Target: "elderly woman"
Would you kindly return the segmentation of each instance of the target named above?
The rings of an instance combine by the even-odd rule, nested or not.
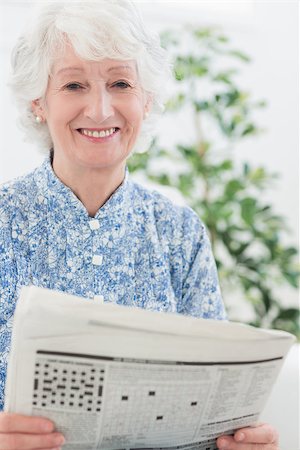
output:
[[[12,319],[20,287],[31,284],[58,290],[85,297],[91,301],[103,301],[160,311],[175,312],[204,318],[225,319],[225,313],[219,289],[215,265],[204,226],[190,208],[177,206],[157,192],[152,192],[130,180],[125,161],[134,149],[143,147],[152,118],[161,109],[163,86],[162,82],[169,70],[165,54],[157,38],[146,30],[133,4],[126,0],[98,2],[56,3],[45,4],[20,38],[13,53],[12,87],[20,110],[20,120],[29,138],[35,139],[48,153],[44,163],[31,173],[2,186],[0,192],[0,245],[1,355],[1,410],[3,403],[7,355],[9,350]],[[59,448],[63,443],[63,437],[55,431],[53,423],[45,418],[29,417],[1,412],[0,417],[0,449],[40,449]],[[276,433],[268,424],[237,431],[233,437],[223,436],[216,441],[219,448],[237,450],[278,450]]]

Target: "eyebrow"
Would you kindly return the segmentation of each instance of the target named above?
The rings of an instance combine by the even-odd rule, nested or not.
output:
[[[83,72],[84,70],[83,68],[79,67],[67,67],[59,70],[56,74],[57,75],[59,75],[66,72]],[[132,67],[127,65],[119,65],[117,66],[113,66],[108,69],[107,72],[118,71],[122,70],[126,70],[132,72],[134,71]]]
[[[108,72],[120,70],[128,70],[132,72],[134,71],[132,67],[127,65],[121,65],[117,66],[113,66],[108,69]]]

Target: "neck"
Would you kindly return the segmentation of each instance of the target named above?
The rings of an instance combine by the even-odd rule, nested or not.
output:
[[[61,166],[56,163],[55,156],[52,163],[54,172],[57,176],[65,185],[69,187],[82,203],[88,212],[89,216],[94,217],[97,212],[109,198],[113,193],[123,182],[125,174],[125,163],[121,166],[110,168],[100,169],[80,167]]]

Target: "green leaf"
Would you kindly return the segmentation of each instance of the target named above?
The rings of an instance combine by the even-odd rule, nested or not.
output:
[[[194,101],[193,104],[197,112],[203,111],[207,111],[208,110],[210,106],[208,102],[206,101]]]
[[[271,293],[272,292],[268,289],[260,287],[261,292],[262,296],[262,300],[265,308],[265,310],[267,313],[270,309],[273,301]]]
[[[255,169],[254,169],[249,172],[249,179],[255,183],[259,182],[260,183],[264,181],[269,180],[269,176],[267,175],[266,171],[263,167],[259,167]]]
[[[228,53],[228,54],[237,58],[244,62],[248,62],[247,63],[251,61],[250,57],[244,53],[238,50],[230,50]]]
[[[244,128],[242,132],[242,136],[246,136],[247,135],[256,133],[258,129],[256,127],[253,123],[248,123]]]
[[[232,85],[233,83],[231,79],[231,76],[235,74],[238,71],[234,70],[230,70],[232,71],[221,72],[216,75],[215,74],[212,78],[213,81],[222,82],[229,85]]]
[[[193,31],[193,35],[198,39],[205,39],[209,37],[211,37],[212,33],[212,29],[210,28],[203,28],[201,29],[197,29]]]
[[[186,100],[186,95],[180,92],[175,96],[174,96],[166,102],[166,109],[170,111],[175,111],[182,107],[184,104]]]
[[[253,225],[254,220],[256,212],[257,212],[256,203],[257,205],[256,199],[249,197],[242,199],[240,204],[241,206],[241,216],[244,221],[249,225]]]
[[[225,188],[225,196],[229,197],[230,198],[234,197],[236,193],[244,189],[244,184],[238,179],[231,179],[227,184]]]
[[[300,315],[300,313],[299,309],[293,308],[289,308],[285,309],[281,309],[280,313],[277,315],[276,320],[281,319],[287,320],[287,319],[295,321],[299,319]]]
[[[299,271],[283,271],[282,273],[284,277],[290,285],[296,288],[300,287],[299,286],[299,277],[300,275]]]
[[[218,37],[217,35],[217,40],[220,42],[224,43],[228,43],[229,42],[229,38],[228,37],[223,35],[219,35]]]
[[[245,177],[247,177],[250,171],[250,167],[248,163],[244,163],[243,166],[243,173]]]
[[[183,66],[179,66],[179,64],[175,69],[175,79],[178,81],[182,81],[185,77],[185,71]]]
[[[225,160],[220,164],[219,169],[222,171],[227,171],[232,169],[233,167],[233,161],[231,160]]]

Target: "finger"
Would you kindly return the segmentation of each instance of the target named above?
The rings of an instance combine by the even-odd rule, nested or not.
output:
[[[47,448],[43,447],[45,448],[37,448],[33,450],[62,450],[61,447],[54,447],[56,448],[50,447],[52,448]]]
[[[33,434],[35,433],[39,434],[44,433],[51,433],[54,429],[54,424],[49,420],[42,417],[36,417],[17,414],[0,413],[0,433],[16,433],[14,432],[22,433],[29,433]]]
[[[267,444],[245,443],[240,443],[236,442],[233,438],[231,438],[227,436],[225,437],[219,438],[217,441],[217,448],[220,450],[279,450],[279,447],[275,444]]]
[[[0,434],[0,448],[4,448],[7,450],[13,450],[21,448],[23,450],[44,449],[55,448],[59,447],[64,444],[65,440],[63,436],[59,433],[54,433],[38,435],[36,434],[23,434],[15,433],[13,434]]]
[[[234,435],[234,440],[237,442],[249,443],[266,444],[278,444],[278,434],[276,430],[272,426],[268,424],[261,424],[254,427],[249,427],[238,430]]]
[[[62,448],[60,447],[54,447],[56,448],[50,447],[52,448],[44,448],[34,449],[37,450],[62,450]]]
[[[233,444],[235,443],[233,437],[231,436],[221,436],[216,440],[217,448],[221,450],[230,449],[232,445]]]

